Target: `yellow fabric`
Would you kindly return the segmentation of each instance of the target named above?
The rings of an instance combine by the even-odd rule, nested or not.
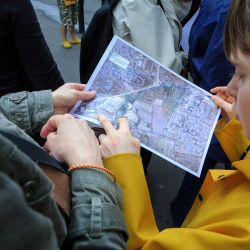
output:
[[[175,228],[169,229],[159,232],[156,225],[152,209],[146,182],[144,176],[141,160],[139,156],[131,154],[121,154],[112,157],[105,160],[104,164],[108,168],[116,175],[117,181],[123,189],[124,211],[125,217],[128,224],[130,238],[129,239],[127,249],[160,250],[191,250],[189,249],[200,250],[224,249],[231,250],[241,250],[250,249],[250,154],[248,154],[246,159],[232,163],[239,170],[210,170],[200,191],[200,195],[196,199],[181,228]],[[243,136],[239,138],[237,135],[242,135],[242,131],[240,125],[237,121],[233,121],[223,127],[221,121],[218,125],[216,133],[230,159],[236,160],[244,150],[248,142]],[[233,143],[231,146],[226,143]]]
[[[65,6],[69,6],[74,5],[77,3],[77,0],[64,0],[64,2]]]
[[[158,232],[156,225],[150,200],[149,193],[146,181],[144,175],[142,164],[140,156],[133,154],[120,154],[107,159],[104,162],[105,167],[111,170],[116,177],[117,182],[122,189],[123,193],[123,208],[128,226],[129,230],[129,234],[128,249],[139,249],[151,239],[152,235],[156,235]]]
[[[250,141],[245,139],[241,124],[238,120],[232,120],[228,123],[226,124],[223,118],[218,123],[216,127],[215,132],[216,136],[231,162],[237,161],[240,157],[245,149],[246,149],[249,144],[250,146]]]

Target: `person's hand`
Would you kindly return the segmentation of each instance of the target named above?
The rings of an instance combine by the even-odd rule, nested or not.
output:
[[[82,120],[78,120],[69,114],[59,115],[52,116],[44,126],[41,131],[40,136],[47,139],[44,148],[56,159],[61,162],[65,162],[69,165],[82,164],[89,164],[93,165],[103,166],[101,155],[99,149],[99,144],[97,139],[92,129],[88,125],[86,121]]]
[[[68,113],[75,103],[80,100],[85,101],[92,99],[95,97],[96,93],[95,91],[83,92],[84,89],[86,85],[85,84],[71,83],[67,83],[65,84],[54,91],[52,92],[52,96],[54,108],[54,112],[56,115],[59,114],[64,114]]]
[[[125,118],[120,118],[119,121],[119,128],[115,129],[111,123],[106,117],[102,115],[98,115],[97,118],[104,129],[106,133],[106,135],[102,134],[99,136],[100,148],[101,154],[104,159],[111,156],[122,153],[129,153],[140,154],[140,141],[134,137],[132,135],[129,128],[128,120]]]
[[[234,118],[235,118],[235,116],[233,110],[234,98],[231,96],[227,94],[227,87],[216,87],[212,89],[211,88],[210,92],[217,95],[212,96],[212,99],[216,105],[220,108],[221,108],[222,112],[221,113],[226,122],[228,122]]]

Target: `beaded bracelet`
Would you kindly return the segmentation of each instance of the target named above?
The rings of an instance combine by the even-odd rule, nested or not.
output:
[[[74,170],[81,169],[96,169],[106,173],[107,174],[109,174],[113,179],[115,183],[116,181],[116,179],[113,173],[109,170],[103,167],[97,165],[81,164],[75,164],[77,165],[73,165],[68,168],[68,172],[70,173]]]

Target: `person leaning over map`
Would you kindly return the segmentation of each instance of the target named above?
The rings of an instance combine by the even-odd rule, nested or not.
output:
[[[219,121],[215,133],[222,146],[232,163],[232,170],[209,170],[199,193],[181,227],[167,229],[159,232],[155,220],[140,155],[139,141],[131,135],[127,120],[123,117],[119,121],[119,128],[115,129],[109,121],[102,115],[97,117],[107,133],[99,137],[102,156],[104,160],[104,166],[111,171],[116,177],[117,182],[123,190],[124,206],[124,212],[129,231],[129,238],[127,249],[142,249],[146,250],[169,249],[173,250],[188,249],[225,249],[230,250],[249,249],[250,243],[250,174],[249,170],[250,154],[246,149],[250,143],[250,115],[249,111],[250,101],[250,53],[250,28],[246,25],[249,21],[250,0],[234,0],[230,10],[225,32],[225,41],[226,55],[236,67],[236,72],[227,87],[220,87],[212,89],[213,94],[218,94],[213,97],[214,102],[223,109],[223,119]]]
[[[125,249],[125,241],[127,237],[126,225],[121,214],[121,193],[112,176],[102,166],[102,160],[96,137],[85,121],[74,119],[71,115],[67,114],[70,108],[79,100],[89,100],[95,97],[95,91],[83,92],[85,84],[69,83],[52,92],[49,90],[33,92],[17,92],[0,97],[0,203],[2,207],[0,214],[1,227],[0,232],[0,249],[11,250],[22,250],[33,249],[37,250],[80,249],[117,249]],[[50,133],[48,139],[53,138],[57,139],[53,144],[57,150],[56,159],[63,159],[64,163],[63,172],[54,167],[48,159],[48,155],[30,136],[39,131],[43,128],[42,133],[43,137],[47,130],[51,130],[57,125],[57,133]],[[65,174],[65,170],[76,163],[85,164],[86,169],[70,168],[71,179]],[[99,165],[99,168],[90,169],[90,165]],[[47,140],[45,147],[51,141]]]

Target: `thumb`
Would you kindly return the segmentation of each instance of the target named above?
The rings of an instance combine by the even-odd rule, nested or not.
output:
[[[96,91],[91,91],[87,92],[83,92],[84,96],[83,98],[85,99],[83,100],[89,100],[93,99],[96,95]]]
[[[43,138],[47,138],[48,135],[52,132],[56,131],[58,126],[58,125],[62,119],[63,116],[57,115],[53,116],[52,116],[42,128],[40,134],[41,137]]]
[[[96,91],[87,91],[89,92],[79,91],[76,90],[75,89],[74,94],[77,99],[78,100],[87,101],[93,99],[96,95]]]

